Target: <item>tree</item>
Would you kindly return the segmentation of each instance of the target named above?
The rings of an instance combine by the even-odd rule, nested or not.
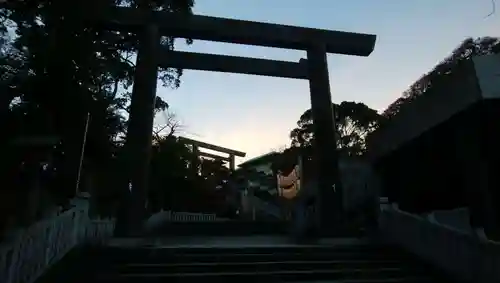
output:
[[[165,136],[157,139],[153,148],[153,152],[150,169],[150,183],[149,198],[153,212],[163,208],[167,209],[172,207],[179,198],[179,193],[181,194],[190,186],[189,182],[191,178],[187,178],[191,173],[189,166],[192,159],[192,153],[186,144],[182,143],[176,136]]]
[[[169,111],[165,109],[161,112],[163,119],[162,123],[155,125],[153,129],[153,140],[154,142],[162,139],[163,138],[179,134],[179,130],[180,131],[184,128],[179,121],[174,113]],[[158,114],[161,111],[157,111]]]
[[[137,35],[126,31],[113,31],[90,26],[78,19],[91,8],[102,9],[113,6],[124,6],[137,7],[142,3],[151,9],[162,10],[187,15],[192,14],[193,0],[160,1],[120,0],[78,1],[71,2],[43,0],[34,2],[26,1],[6,1],[0,9],[0,116],[3,131],[12,135],[0,142],[8,168],[19,168],[24,161],[7,148],[6,143],[20,136],[58,136],[61,142],[52,149],[48,149],[53,157],[50,163],[53,173],[50,186],[63,204],[74,194],[74,183],[80,156],[84,130],[88,112],[90,116],[85,155],[86,164],[93,164],[94,170],[100,177],[103,191],[112,189],[109,178],[120,175],[116,167],[116,157],[121,149],[127,121],[126,112],[131,101],[127,91],[133,83],[135,65],[133,61],[138,45]],[[166,87],[179,88],[182,69],[160,69],[159,78]],[[161,43],[165,49],[173,50],[175,38],[163,37]],[[166,109],[167,103],[157,98],[157,109]],[[12,183],[15,173],[5,176],[3,183]]]
[[[367,134],[375,130],[384,118],[378,114],[376,110],[370,108],[363,103],[351,102],[342,102],[340,105],[332,104],[334,109],[336,125],[337,147],[341,154],[351,156],[362,155],[366,150],[365,139]],[[314,137],[312,115],[311,109],[308,109],[302,114],[297,122],[297,128],[293,129],[290,134],[291,142],[292,146],[306,148],[312,146]]]
[[[155,136],[151,165],[149,198],[150,208],[150,212],[155,212],[160,209],[182,211],[210,212],[210,213],[227,211],[226,196],[230,194],[226,185],[230,177],[230,171],[221,160],[204,159],[194,155],[192,148],[176,136],[174,131],[164,131]],[[178,122],[170,115],[170,122],[178,126]],[[197,159],[196,169],[192,168],[193,160]]]
[[[452,52],[452,53],[437,65],[429,72],[425,74],[409,87],[409,89],[404,92],[402,96],[392,103],[383,113],[384,116],[390,118],[396,115],[404,105],[407,105],[412,102],[415,98],[429,90],[443,80],[455,70],[458,65],[474,56],[486,55],[491,54],[496,54],[500,53],[500,38],[490,37],[482,37],[478,38],[467,38],[456,48]]]
[[[87,112],[91,112],[92,122],[89,132],[100,136],[89,135],[89,140],[100,139],[104,136],[115,139],[118,132],[123,133],[126,120],[121,113],[128,108],[129,96],[120,89],[128,89],[133,82],[134,65],[131,61],[137,48],[137,36],[126,32],[119,32],[87,27],[82,25],[80,12],[87,10],[53,1],[39,1],[35,3],[24,1],[9,1],[2,13],[6,20],[2,22],[15,23],[17,37],[12,44],[11,51],[6,54],[6,60],[18,62],[17,70],[10,64],[9,90],[2,101],[2,109],[6,109],[14,99],[20,99],[25,106],[39,109],[33,121],[39,122],[32,127],[24,120],[21,129],[26,128],[21,132],[33,132],[35,127],[39,132],[52,132],[63,137],[66,156],[75,150],[71,144],[80,144],[83,123]],[[150,1],[155,9],[187,14],[191,13],[193,0],[179,1]],[[179,87],[181,70],[165,69],[160,71],[159,77],[166,86]],[[100,8],[116,5],[137,7],[139,1],[110,1],[98,1]],[[174,38],[162,38],[164,48],[173,49]],[[86,1],[85,5],[96,5],[97,1]],[[58,85],[58,91],[51,91]],[[157,105],[162,106],[160,98]],[[57,56],[58,60],[50,59]]]

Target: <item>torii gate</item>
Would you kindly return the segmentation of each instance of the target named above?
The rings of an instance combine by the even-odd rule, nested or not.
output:
[[[179,137],[179,139],[187,144],[192,146],[194,154],[196,158],[201,157],[206,157],[210,158],[214,160],[218,160],[228,162],[229,168],[231,170],[235,170],[235,157],[245,157],[246,153],[232,149],[226,148],[212,144],[195,140],[189,138],[183,137]],[[215,151],[229,155],[228,157],[218,155],[200,151],[199,148],[203,148]]]
[[[140,231],[148,181],[148,173],[152,135],[153,111],[156,94],[158,66],[189,69],[249,74],[309,80],[312,114],[314,127],[316,156],[319,172],[321,224],[323,233],[327,235],[337,226],[335,220],[340,220],[342,212],[342,190],[338,170],[333,113],[327,63],[327,53],[362,56],[369,56],[374,49],[376,35],[324,30],[195,15],[179,15],[174,13],[122,7],[108,9],[95,9],[86,15],[92,24],[99,23],[110,29],[127,30],[139,33],[142,41],[138,51],[135,78],[133,88],[126,147],[128,153],[130,166],[126,176],[130,176],[133,185],[132,196],[133,200],[131,216],[139,219],[130,219],[132,230]],[[202,40],[301,50],[307,50],[307,60],[292,62],[247,58],[242,57],[161,50],[160,39],[161,35]]]

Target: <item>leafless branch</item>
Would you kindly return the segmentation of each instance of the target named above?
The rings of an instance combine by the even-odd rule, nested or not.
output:
[[[120,59],[124,61],[122,62],[125,62],[131,66],[131,67],[135,67],[135,64],[131,61],[132,55],[130,52],[120,52]]]
[[[182,130],[183,127],[177,118],[175,114],[167,110],[168,111],[163,111],[163,117],[164,119],[161,124],[155,126],[153,130],[153,136],[155,140],[161,140],[159,139],[170,137],[175,134]]]
[[[490,13],[486,16],[484,17],[487,18],[491,16],[496,13],[496,2],[495,0],[491,0],[492,9]]]

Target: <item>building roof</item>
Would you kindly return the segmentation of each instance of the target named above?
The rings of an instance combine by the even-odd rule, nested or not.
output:
[[[270,163],[276,155],[280,154],[279,153],[273,151],[250,159],[238,165],[238,167],[242,168],[251,166],[255,166],[257,165]]]

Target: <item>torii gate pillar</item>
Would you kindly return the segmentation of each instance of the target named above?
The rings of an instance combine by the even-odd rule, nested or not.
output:
[[[318,192],[319,194],[317,207],[320,212],[318,216],[320,225],[321,234],[324,236],[333,234],[335,228],[340,228],[339,226],[342,215],[342,189],[339,174],[335,132],[335,122],[330,90],[329,75],[327,63],[327,54],[325,46],[321,44],[316,44],[307,49],[309,88],[310,86],[311,107],[313,123],[314,141],[314,153],[319,188]]]
[[[124,158],[126,159],[124,163],[126,180],[131,184],[131,190],[124,204],[128,207],[127,211],[121,212],[127,216],[118,216],[117,229],[117,234],[124,234],[128,236],[140,235],[142,232],[142,227],[146,213],[146,205],[147,193],[149,184],[148,179],[149,175],[155,101],[156,99],[158,68],[158,62],[160,47],[160,34],[157,25],[153,24],[147,24],[139,35],[141,39],[137,56],[134,82],[132,93],[126,142]]]

